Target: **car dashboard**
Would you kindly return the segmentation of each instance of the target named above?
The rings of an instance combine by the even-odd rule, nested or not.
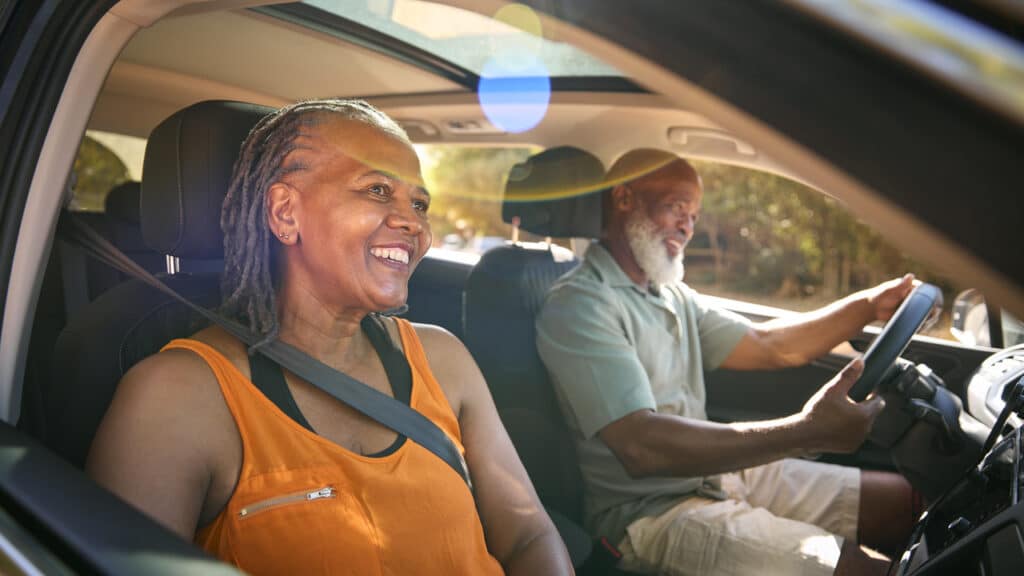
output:
[[[991,355],[971,376],[967,385],[968,412],[986,426],[998,425],[1002,433],[1001,439],[986,452],[977,465],[972,467],[922,515],[915,528],[908,548],[900,560],[896,574],[919,576],[938,574],[1009,576],[1024,573],[1024,468],[1024,427],[1022,427],[1020,393],[1023,388],[1016,386],[1024,377],[1024,344]],[[1007,414],[1001,414],[1009,401],[1014,403]]]

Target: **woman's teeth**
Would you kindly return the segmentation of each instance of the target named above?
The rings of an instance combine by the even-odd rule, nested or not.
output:
[[[371,254],[376,257],[390,260],[406,264],[409,262],[409,255],[407,251],[399,248],[371,248]]]

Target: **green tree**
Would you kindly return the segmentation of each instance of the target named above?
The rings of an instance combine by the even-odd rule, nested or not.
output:
[[[731,291],[779,299],[778,305],[791,308],[794,301],[809,299],[816,303],[834,299],[911,270],[922,280],[938,283],[951,293],[952,287],[923,265],[909,259],[890,245],[878,234],[852,217],[842,204],[826,195],[792,180],[755,170],[708,162],[694,162],[703,179],[705,190],[702,219],[697,231],[708,237],[695,239],[695,251],[688,251],[688,282]],[[709,263],[701,262],[702,255]]]
[[[420,146],[419,150],[426,184],[432,196],[430,215],[436,245],[446,236],[454,233],[467,242],[475,236],[508,236],[510,227],[501,220],[501,202],[508,173],[513,166],[529,157],[536,150],[528,147],[508,148],[490,147],[435,146]]]
[[[88,136],[84,136],[73,166],[72,196],[71,209],[81,211],[103,211],[106,194],[115,186],[129,180],[129,171],[123,162],[110,149]]]

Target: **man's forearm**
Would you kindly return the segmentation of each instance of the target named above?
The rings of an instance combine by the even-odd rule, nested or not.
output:
[[[848,398],[849,389],[862,373],[863,364],[859,359],[850,363],[835,377],[819,389],[805,404],[800,412],[783,418],[754,422],[723,424],[643,410],[634,411],[604,427],[599,433],[601,440],[611,449],[631,476],[699,476],[738,470],[785,458],[820,452],[852,452],[860,446],[870,429],[873,421],[882,408],[881,399],[876,397],[857,403]]]
[[[865,325],[874,320],[874,309],[865,293],[859,292],[817,310],[773,320],[753,326],[753,330],[759,343],[770,351],[775,358],[772,362],[776,367],[795,366],[802,365],[826,354],[837,345],[857,335]]]
[[[858,292],[815,311],[773,320],[752,326],[750,330],[736,346],[721,367],[736,370],[761,370],[803,365],[826,354],[838,344],[856,335],[873,317],[873,307],[864,292]]]
[[[889,319],[913,288],[913,276],[908,274],[851,295],[823,308],[810,312],[773,320],[754,326],[723,363],[723,367],[739,369],[763,369],[802,365],[825,354],[840,343],[854,336],[869,322]]]
[[[700,476],[727,472],[764,464],[781,458],[799,456],[812,451],[813,447],[805,444],[807,439],[801,430],[800,418],[796,415],[772,420],[726,424],[684,418],[672,415],[648,412],[631,415],[633,426],[643,429],[642,441],[618,443],[607,435],[616,431],[601,431],[602,439],[610,446],[619,446],[620,450],[614,450],[629,474],[634,477],[659,476]],[[617,432],[631,435],[627,429]]]

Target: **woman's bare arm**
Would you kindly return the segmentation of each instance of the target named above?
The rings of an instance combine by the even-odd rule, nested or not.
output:
[[[169,350],[148,358],[131,369],[121,380],[111,404],[95,436],[86,465],[87,472],[100,484],[190,542],[200,522],[212,520],[225,501],[211,505],[207,500],[208,493],[216,492],[218,472],[237,455],[240,461],[241,446],[237,431],[212,372],[198,356],[185,350]]]
[[[457,401],[457,410],[467,461],[474,484],[476,502],[484,528],[489,550],[501,563],[508,574],[573,574],[569,556],[557,531],[540,502],[501,422],[484,379],[469,352],[457,338],[440,328],[416,325],[435,375],[451,401]]]

